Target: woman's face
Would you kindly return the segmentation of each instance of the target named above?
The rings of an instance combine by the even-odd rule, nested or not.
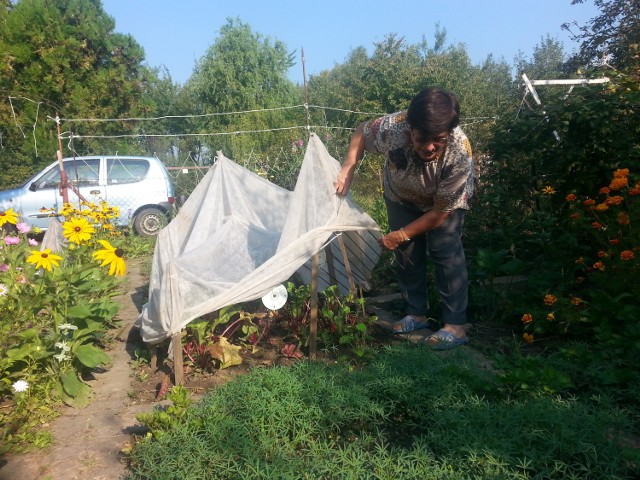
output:
[[[411,138],[414,150],[421,159],[427,162],[436,160],[442,153],[446,147],[447,141],[449,136],[449,132],[444,132],[424,139],[417,130],[411,129]]]

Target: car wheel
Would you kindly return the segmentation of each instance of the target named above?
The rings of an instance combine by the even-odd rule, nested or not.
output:
[[[145,208],[136,215],[133,224],[134,231],[141,236],[156,236],[162,228],[167,224],[167,218],[165,212],[157,208]]]

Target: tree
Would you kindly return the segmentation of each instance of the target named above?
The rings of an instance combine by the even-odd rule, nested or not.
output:
[[[293,54],[287,52],[286,46],[279,40],[272,40],[252,31],[249,25],[243,23],[238,19],[228,19],[226,24],[220,29],[220,35],[197,64],[193,76],[187,81],[186,90],[194,105],[199,107],[198,113],[212,115],[200,123],[200,130],[222,133],[237,131],[269,129],[282,127],[290,116],[281,112],[258,112],[251,115],[243,114],[230,115],[231,112],[242,112],[282,107],[300,99],[294,84],[287,78],[288,69],[293,65]],[[258,137],[241,137],[234,136],[214,137],[206,141],[212,152],[223,147],[225,155],[241,157],[253,150],[264,152],[277,136],[262,134]],[[300,115],[300,121],[304,122],[304,114]]]
[[[0,151],[0,185],[5,186],[11,184],[54,159],[54,153],[58,148],[56,124],[46,118],[55,118],[57,113],[61,118],[114,118],[139,115],[149,110],[142,102],[142,94],[149,72],[143,65],[144,51],[131,36],[114,33],[114,20],[104,12],[100,0],[21,0],[15,4],[4,5],[1,34],[0,90],[5,98],[11,97],[11,106],[0,108],[0,131],[5,148]],[[95,123],[64,123],[61,129],[85,135],[125,133],[132,131],[136,127],[120,123]],[[99,143],[88,141],[75,141],[73,146],[78,153],[93,153],[97,150],[117,146],[116,141]]]
[[[552,79],[563,78],[567,77],[565,64],[566,60],[563,46],[558,40],[554,39],[547,35],[541,42],[534,47],[534,51],[531,59],[526,59],[523,53],[519,52],[515,66],[519,76],[525,72],[530,79]]]
[[[462,106],[463,116],[488,119],[498,114],[511,86],[510,68],[503,62],[497,62],[489,56],[482,65],[474,67],[463,44],[446,45],[446,31],[436,26],[433,48],[424,40],[418,44],[408,44],[403,37],[393,34],[387,35],[383,41],[376,44],[372,55],[368,56],[364,47],[359,47],[351,52],[345,63],[311,78],[309,82],[310,96],[321,105],[356,111],[369,112],[370,117],[378,113],[388,113],[406,108],[412,97],[421,89],[427,86],[439,86],[454,92],[458,97]],[[327,123],[354,127],[367,117],[350,113],[326,111]],[[484,122],[484,127],[480,123],[468,124],[476,145],[483,145],[490,122]]]
[[[604,63],[617,69],[623,70],[632,67],[637,69],[640,62],[640,3],[636,0],[594,0],[594,4],[602,12],[587,25],[581,26],[574,24],[564,24],[563,28],[570,32],[572,27],[576,27],[580,30],[574,34],[575,38],[582,41],[579,53],[574,58],[572,62],[583,65]],[[584,3],[584,0],[573,0],[572,4]]]

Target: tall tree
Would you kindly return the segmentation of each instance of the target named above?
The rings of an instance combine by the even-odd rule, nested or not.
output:
[[[142,114],[146,108],[141,103],[141,93],[149,72],[142,64],[144,57],[143,49],[131,36],[114,33],[115,21],[104,12],[100,0],[21,0],[13,5],[4,5],[0,43],[3,47],[0,53],[0,90],[5,98],[11,98],[10,108],[0,108],[0,134],[4,140],[4,149],[0,150],[0,185],[12,184],[22,179],[27,171],[32,171],[53,160],[55,152],[58,148],[55,122],[45,120],[58,115],[62,118],[115,118]],[[103,134],[127,132],[136,127],[124,124],[66,123],[62,125],[63,132],[71,130],[80,134]],[[108,144],[77,141],[74,145],[78,153],[94,152]]]
[[[253,114],[228,115],[229,112],[242,112],[275,108],[293,104],[293,100],[300,100],[295,86],[287,77],[288,69],[294,64],[293,55],[287,51],[285,44],[253,32],[250,26],[237,19],[228,19],[226,24],[220,29],[220,35],[198,63],[186,87],[195,105],[200,107],[200,113],[216,115],[203,122],[202,127],[214,132],[225,132],[272,129],[284,126],[286,114],[274,112],[257,112]],[[225,155],[242,156],[253,150],[265,151],[274,137],[269,135],[239,137],[226,135],[208,140],[212,152],[223,147]],[[304,114],[299,116],[304,122]]]
[[[557,40],[547,35],[535,47],[531,58],[527,59],[522,52],[519,52],[515,66],[519,78],[522,73],[526,73],[529,78],[534,79],[546,79],[563,78],[567,77],[565,64],[566,60],[563,45]]]
[[[370,112],[370,117],[376,113],[387,113],[406,108],[413,95],[426,86],[439,86],[452,91],[458,96],[463,108],[463,117],[495,117],[510,87],[511,81],[510,68],[503,62],[496,62],[491,56],[480,66],[473,65],[464,45],[446,45],[446,31],[437,26],[432,47],[424,40],[418,44],[410,44],[396,34],[389,34],[383,41],[376,44],[372,55],[368,57],[364,46],[352,51],[345,63],[310,79],[309,90],[315,101],[327,107],[334,107],[356,111]],[[327,110],[326,117],[330,123],[353,127],[367,117],[350,113],[334,112]],[[470,127],[480,144],[487,135],[486,129],[478,123]]]
[[[618,69],[626,69],[633,66],[637,68],[640,63],[640,2],[636,0],[594,0],[594,5],[600,10],[600,14],[594,18],[586,25],[582,26],[575,24],[564,24],[563,28],[571,32],[573,27],[577,27],[580,31],[574,33],[576,39],[582,41],[579,54],[574,58],[574,62],[579,62],[583,64],[594,63],[605,63]],[[573,0],[572,4],[583,4],[585,0]]]

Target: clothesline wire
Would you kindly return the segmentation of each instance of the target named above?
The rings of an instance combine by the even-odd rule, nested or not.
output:
[[[174,119],[188,119],[214,117],[254,113],[258,113],[296,109],[316,109],[334,111],[353,114],[372,116],[383,116],[387,113],[357,111],[339,108],[300,104],[292,106],[278,107],[263,109],[254,109],[241,111],[223,112],[217,112],[205,114],[169,115],[154,117],[135,117],[113,118],[60,118],[60,120],[69,123],[92,122],[134,122],[154,121]],[[498,117],[493,116],[491,117],[465,117],[465,120],[494,119]],[[51,116],[47,118],[54,120]]]
[[[195,137],[235,135],[253,133],[263,133],[281,131],[300,129],[307,129],[308,125],[297,125],[299,126],[282,127],[269,129],[247,130],[241,130],[230,132],[189,133],[169,134],[152,134],[148,133],[130,134],[100,135],[77,135],[70,132],[65,132],[61,135],[61,139],[101,139],[130,138],[142,138],[147,137],[151,138],[170,137]],[[310,126],[310,128],[317,129],[327,129],[353,131],[355,128],[341,127],[319,126]]]
[[[167,134],[156,134],[148,133],[126,134],[102,135],[81,135],[70,132],[64,132],[60,135],[61,140],[84,139],[106,139],[129,138],[171,138],[194,137],[210,137],[236,135],[285,131],[304,129],[304,130],[315,129],[352,131],[356,128],[319,125],[298,125],[294,126],[267,129],[249,130],[238,130],[230,132],[187,133]],[[471,122],[461,123],[462,127],[478,123],[482,123],[485,119],[494,119],[497,117],[477,117],[478,120]]]
[[[380,115],[385,115],[384,113],[355,111],[346,109],[301,104],[299,105],[261,109],[254,109],[241,111],[223,112],[217,112],[205,114],[169,115],[154,117],[135,117],[113,118],[61,118],[60,120],[70,123],[87,122],[113,122],[146,121],[155,121],[173,119],[182,119],[201,118],[257,113],[287,110],[305,108],[310,108],[325,110],[337,111],[354,114],[375,116]]]

